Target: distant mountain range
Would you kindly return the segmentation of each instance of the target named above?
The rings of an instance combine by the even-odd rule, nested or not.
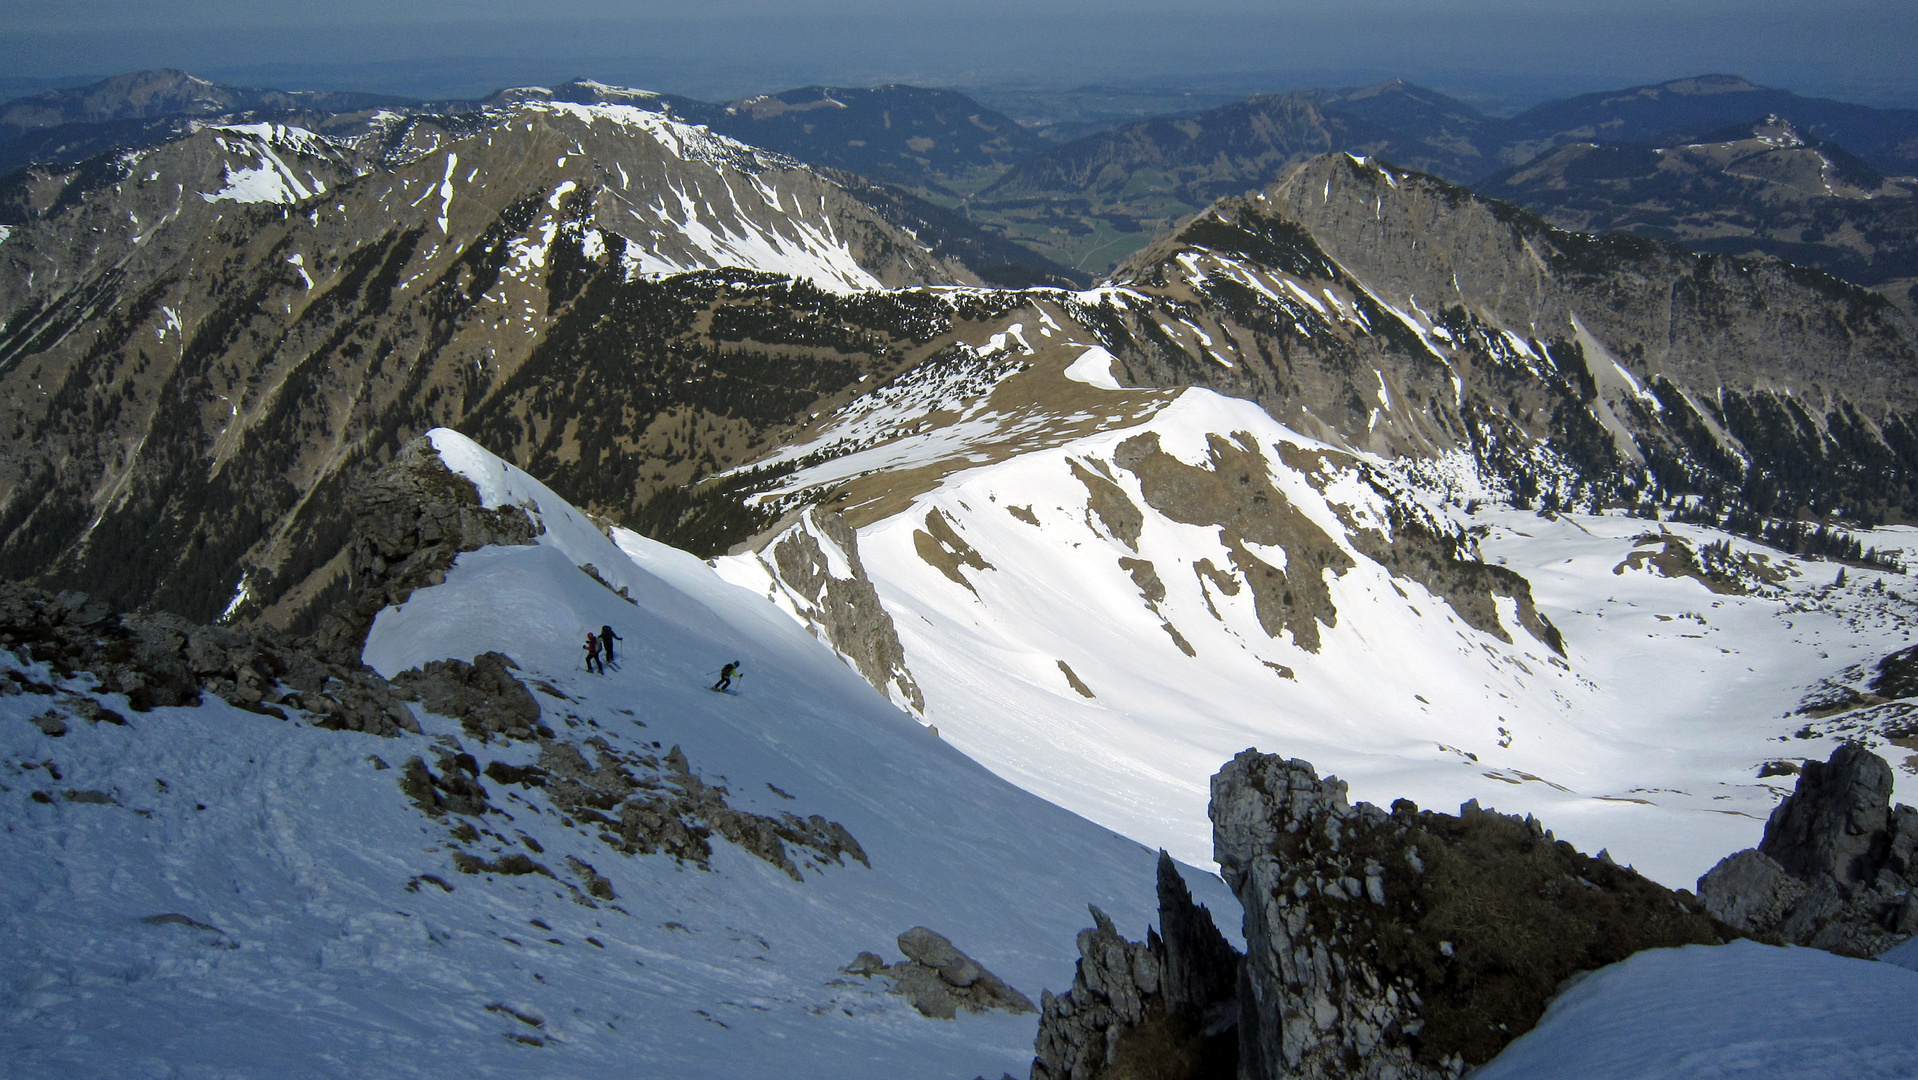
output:
[[[1569,143],[1523,165],[1501,171],[1476,186],[1484,194],[1532,208],[1564,228],[1588,232],[1624,231],[1674,240],[1694,250],[1767,255],[1819,269],[1910,301],[1910,290],[1918,281],[1918,180],[1890,178],[1835,144],[1807,138],[1794,124],[1774,118],[1708,135],[1701,140],[1653,146],[1615,143]]]
[[[995,284],[1087,283],[1212,201],[1259,188],[1306,159],[1335,150],[1377,158],[1510,200],[1568,229],[1619,229],[1676,241],[1698,251],[1763,252],[1870,285],[1908,306],[1915,261],[1904,178],[1918,173],[1918,110],[1886,110],[1803,96],[1723,75],[1701,76],[1548,102],[1509,118],[1493,117],[1442,93],[1395,80],[1363,88],[1262,95],[1194,112],[1141,119],[1057,144],[1053,125],[1028,128],[958,92],[899,85],[865,88],[810,86],[725,104],[613,87],[586,78],[548,88],[514,88],[475,101],[423,102],[374,95],[237,89],[178,72],[157,70],[17,99],[0,108],[0,174],[31,163],[62,165],[166,141],[210,121],[288,123],[327,135],[362,136],[391,116],[453,116],[527,100],[626,105],[656,111],[838,173],[857,175],[897,219],[944,253],[964,250],[967,263]],[[1681,154],[1700,179],[1674,184],[1674,165],[1663,165],[1655,198],[1644,176],[1622,197],[1618,178],[1593,174],[1645,156],[1591,145],[1661,149],[1725,142],[1772,117],[1831,159],[1887,179],[1827,189],[1799,186],[1780,209],[1785,187],[1722,173],[1713,154]],[[1566,146],[1564,163],[1521,172]]]
[[[969,202],[973,217],[1081,269],[1102,273],[1172,223],[1220,198],[1267,184],[1287,167],[1323,152],[1338,151],[1373,157],[1471,186],[1568,143],[1606,142],[1649,146],[1672,145],[1777,116],[1793,124],[1808,138],[1841,148],[1879,172],[1894,176],[1918,175],[1918,110],[1886,110],[1799,96],[1729,76],[1706,76],[1545,103],[1509,119],[1490,117],[1446,95],[1396,80],[1356,90],[1296,92],[1262,97],[1189,114],[1139,121],[1080,139],[1022,162]],[[1505,187],[1496,193],[1571,227],[1584,227],[1557,216],[1557,198],[1528,201],[1533,190]],[[1797,254],[1836,274],[1852,270],[1858,259],[1818,262],[1819,252],[1808,247]],[[1689,244],[1685,233],[1664,233]]]

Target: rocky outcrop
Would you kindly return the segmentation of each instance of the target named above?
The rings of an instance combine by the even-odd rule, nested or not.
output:
[[[885,977],[893,982],[892,992],[903,995],[923,1015],[939,1019],[953,1019],[959,1010],[977,1013],[998,1010],[1019,1014],[1037,1011],[1029,999],[954,946],[947,938],[925,927],[915,927],[898,935],[897,946],[907,959],[888,966],[878,954],[863,952],[843,970],[850,974]]]
[[[904,650],[890,616],[883,606],[860,560],[856,533],[842,515],[808,509],[794,527],[781,534],[759,554],[778,581],[784,585],[800,618],[816,636],[821,636],[880,691],[922,712],[925,697],[905,665]]]
[[[1713,915],[1747,932],[1854,956],[1872,956],[1918,933],[1918,809],[1890,804],[1894,777],[1885,761],[1858,744],[1848,743],[1834,750],[1827,762],[1806,762],[1793,793],[1772,812],[1759,847],[1728,856],[1698,881],[1699,896]]]
[[[624,855],[663,853],[706,868],[712,855],[711,837],[715,834],[775,866],[796,881],[803,881],[802,862],[811,868],[843,864],[846,857],[870,867],[869,858],[846,828],[817,814],[802,818],[789,812],[770,817],[729,806],[726,786],[709,784],[694,772],[677,745],[662,756],[620,752],[597,735],[580,744],[553,739],[550,734],[539,737],[541,749],[537,764],[521,766],[492,761],[482,772],[469,754],[454,759],[470,774],[545,793],[551,804],[570,819],[598,827],[598,840]]]
[[[62,678],[91,674],[98,692],[121,694],[134,713],[167,706],[196,705],[208,693],[240,708],[285,719],[297,713],[316,726],[389,736],[419,729],[402,693],[362,665],[331,662],[269,633],[194,624],[171,614],[115,614],[105,603],[78,592],[53,593],[14,583],[0,583],[0,643],[25,661],[45,663]],[[68,694],[61,698],[70,714],[91,721],[125,722],[117,712],[84,695]],[[26,676],[16,672],[1,687],[53,694],[51,685],[28,686]],[[56,715],[39,724],[50,735],[66,728]]]
[[[518,505],[486,509],[473,482],[447,468],[428,437],[420,436],[405,444],[389,464],[365,480],[347,500],[356,525],[350,552],[350,594],[326,620],[317,638],[325,654],[346,662],[356,661],[375,618],[382,608],[403,603],[415,589],[439,585],[459,554],[490,545],[526,545],[545,529]]]
[[[471,664],[453,659],[435,661],[397,674],[392,683],[416,694],[423,705],[434,713],[459,720],[466,733],[485,742],[496,736],[508,739],[554,738],[552,730],[540,723],[541,709],[530,689],[510,672],[519,670],[511,658],[495,651],[476,656]]]
[[[1204,467],[1187,464],[1161,448],[1158,434],[1149,432],[1120,442],[1112,458],[1118,467],[1136,475],[1147,505],[1179,523],[1217,528],[1235,570],[1250,588],[1260,625],[1271,638],[1289,631],[1295,644],[1311,653],[1320,648],[1320,625],[1336,628],[1338,616],[1324,574],[1328,569],[1337,577],[1355,567],[1351,557],[1272,483],[1270,464],[1251,435],[1237,432],[1232,440],[1208,434],[1208,460]],[[1284,548],[1284,567],[1276,567],[1252,553],[1257,547]]]
[[[1318,776],[1310,764],[1247,750],[1228,763],[1211,781],[1215,856],[1244,909],[1247,948],[1239,994],[1240,1077],[1432,1080],[1461,1076],[1534,1025],[1564,979],[1648,948],[1722,942],[1735,932],[1712,919],[1694,897],[1662,888],[1626,868],[1582,855],[1531,819],[1495,814],[1468,802],[1457,817],[1426,812],[1401,799],[1390,810],[1347,802],[1344,782]]]
[[[1144,943],[1123,939],[1105,913],[1092,906],[1093,926],[1078,935],[1079,959],[1072,988],[1063,995],[1042,992],[1040,1031],[1036,1038],[1032,1080],[1091,1080],[1100,1076],[1230,1077],[1235,1069],[1239,954],[1222,938],[1205,906],[1193,904],[1189,891],[1169,856],[1162,851],[1157,869],[1161,933],[1148,930]]]

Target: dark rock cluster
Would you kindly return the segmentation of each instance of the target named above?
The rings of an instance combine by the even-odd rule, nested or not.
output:
[[[1245,750],[1211,781],[1215,857],[1244,910],[1245,954],[1241,959],[1193,909],[1165,859],[1160,871],[1161,935],[1127,943],[1096,910],[1096,927],[1081,934],[1079,974],[1069,995],[1045,996],[1033,1080],[1086,1080],[1117,1075],[1365,1080],[1450,1080],[1489,1060],[1537,1021],[1565,979],[1649,948],[1722,943],[1738,933],[1712,917],[1697,898],[1658,885],[1606,859],[1585,857],[1533,819],[1497,814],[1467,802],[1458,816],[1430,813],[1400,799],[1390,810],[1347,802],[1344,782],[1318,776],[1310,764]],[[1213,1041],[1236,1026],[1236,1060]]]
[[[486,743],[496,736],[508,739],[528,740],[554,737],[554,731],[540,723],[540,705],[526,685],[511,673],[519,668],[511,658],[495,651],[476,656],[471,663],[454,659],[439,660],[396,674],[392,683],[412,693],[429,711],[460,721],[464,732]]]
[[[1194,901],[1169,856],[1161,852],[1158,871],[1159,914],[1163,935],[1148,930],[1146,942],[1130,942],[1118,934],[1109,917],[1095,906],[1091,910],[1095,925],[1078,936],[1079,959],[1072,989],[1061,996],[1042,991],[1041,1019],[1031,1080],[1091,1080],[1125,1069],[1134,1074],[1185,1077],[1232,1076],[1237,1059],[1239,955],[1218,931],[1208,910]]]
[[[477,778],[483,775],[497,783],[543,790],[551,803],[572,820],[597,826],[599,840],[625,855],[663,853],[705,868],[712,855],[711,837],[716,834],[775,866],[797,881],[805,880],[793,849],[803,852],[811,866],[842,865],[847,856],[869,867],[871,863],[855,838],[841,825],[816,814],[805,818],[786,812],[774,817],[729,807],[724,786],[708,784],[693,771],[677,745],[663,755],[621,753],[597,735],[580,745],[543,736],[537,765],[514,766],[495,760],[482,769],[470,754],[449,755],[440,774],[433,774],[419,758],[408,762],[401,784],[430,815],[436,807],[475,817],[492,809]],[[455,799],[468,809],[454,809]]]
[[[316,726],[386,735],[420,730],[401,693],[373,672],[355,663],[332,662],[270,633],[194,624],[170,613],[116,614],[103,602],[77,592],[52,593],[21,584],[0,582],[0,644],[28,662],[46,663],[64,679],[83,672],[93,676],[98,692],[123,694],[131,711],[198,704],[207,693],[241,708],[285,719],[295,710]],[[68,693],[61,698],[71,714],[90,721],[125,722],[117,712],[88,697]],[[53,694],[52,686],[32,685],[23,673],[11,672],[0,688]],[[56,714],[35,722],[49,735],[65,734],[65,722]]]
[[[1729,855],[1698,881],[1699,896],[1713,915],[1751,934],[1854,956],[1873,956],[1918,932],[1918,808],[1891,805],[1893,778],[1889,765],[1862,746],[1848,742],[1834,751],[1827,762],[1806,762],[1793,792],[1771,813],[1760,846]]]
[[[879,955],[864,951],[844,970],[850,974],[885,977],[893,982],[892,992],[903,995],[924,1016],[941,1019],[953,1019],[959,1010],[974,1012],[1001,1010],[1017,1014],[1037,1011],[1029,999],[954,946],[947,938],[925,927],[915,927],[898,935],[897,946],[907,959],[888,966]]]
[[[354,488],[347,501],[356,523],[350,550],[350,594],[325,620],[316,637],[324,654],[356,661],[376,615],[385,607],[404,603],[415,589],[439,585],[459,554],[490,545],[528,545],[545,529],[518,505],[486,509],[473,482],[446,467],[429,438],[422,435],[405,444],[389,463]]]

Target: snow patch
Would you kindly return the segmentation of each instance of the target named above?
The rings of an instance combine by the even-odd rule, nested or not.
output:
[[[1113,390],[1123,389],[1112,373],[1112,366],[1116,359],[1111,353],[1102,347],[1094,346],[1088,349],[1064,369],[1065,377],[1074,381],[1104,389]]]

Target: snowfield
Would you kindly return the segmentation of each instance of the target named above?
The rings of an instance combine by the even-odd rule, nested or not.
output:
[[[1541,516],[1488,503],[1468,513],[1463,504],[1490,494],[1466,471],[1359,456],[1408,497],[1478,534],[1483,557],[1527,577],[1540,611],[1563,632],[1564,659],[1519,624],[1512,600],[1497,601],[1505,639],[1466,624],[1444,600],[1366,557],[1350,538],[1356,529],[1388,530],[1382,498],[1349,467],[1309,475],[1283,459],[1328,448],[1279,424],[1254,404],[1191,388],[1143,421],[953,473],[908,508],[859,528],[859,554],[903,642],[906,666],[926,696],[923,719],[962,750],[1021,787],[1197,865],[1209,859],[1208,781],[1221,762],[1247,747],[1303,759],[1350,782],[1353,797],[1386,806],[1400,796],[1447,813],[1470,798],[1508,813],[1533,813],[1586,852],[1604,850],[1671,887],[1688,888],[1725,854],[1754,844],[1792,776],[1758,777],[1765,761],[1828,756],[1833,738],[1794,738],[1807,719],[1794,713],[1812,684],[1910,643],[1906,576],[1853,568],[1836,588],[1837,564],[1793,559],[1735,537],[1734,550],[1761,554],[1783,579],[1772,595],[1717,595],[1697,578],[1663,576],[1644,559],[1669,534],[1696,550],[1725,535],[1710,529],[1617,516]],[[1248,588],[1227,596],[1206,571],[1233,565],[1218,527],[1183,524],[1150,507],[1136,475],[1112,464],[1117,445],[1144,432],[1184,464],[1210,468],[1210,439],[1259,447],[1272,485],[1355,563],[1348,572],[1324,572],[1336,617],[1316,651],[1262,629]],[[1078,473],[1111,477],[1142,516],[1136,547],[1111,532]],[[935,511],[988,568],[963,567],[963,584],[922,555],[928,517]],[[937,429],[785,477],[782,491],[837,479],[852,462],[938,439]],[[721,574],[792,609],[760,556],[719,559]],[[1868,540],[1885,550],[1918,546],[1910,529],[1882,529]],[[1146,561],[1165,594],[1152,601],[1134,570]],[[1285,549],[1247,547],[1258,559],[1285,570]],[[1078,379],[1101,370],[1095,357],[1066,374]]]
[[[662,855],[622,857],[531,792],[483,780],[496,807],[477,842],[458,843],[405,799],[397,784],[403,761],[449,739],[486,761],[526,764],[537,754],[529,744],[480,744],[443,718],[422,717],[427,736],[388,740],[275,720],[218,704],[131,714],[126,727],[84,724],[53,740],[25,720],[46,701],[24,694],[0,699],[0,797],[7,808],[0,880],[0,1071],[11,1077],[150,1076],[456,1076],[969,1077],[1027,1070],[1036,1018],[993,1013],[935,1021],[841,968],[863,949],[898,959],[893,937],[914,925],[931,926],[1031,998],[1069,985],[1089,901],[1138,938],[1155,912],[1153,852],[1003,782],[895,709],[790,620],[685,554],[625,534],[628,556],[541,485],[447,431],[435,441],[493,502],[531,500],[547,530],[537,545],[464,554],[445,582],[380,615],[365,655],[381,671],[499,648],[566,698],[540,693],[545,722],[576,741],[595,735],[620,752],[658,754],[674,746],[739,809],[821,815],[848,828],[872,864],[803,865],[804,883],[715,836],[710,872]],[[460,875],[450,859],[456,847],[488,859],[520,851],[556,876]],[[579,671],[579,640],[604,623],[625,637],[618,668],[603,678]],[[618,898],[589,909],[564,884],[570,855],[608,877]],[[1217,879],[1194,871],[1190,883],[1235,934],[1238,906]],[[714,669],[733,658],[746,664],[736,695],[713,694]],[[582,561],[634,596],[630,604],[579,570]],[[111,802],[68,801],[66,790],[100,792]]]
[[[1152,851],[1005,782],[891,705],[781,610],[685,554],[622,531],[616,544],[541,485],[452,432],[438,431],[442,460],[474,481],[488,505],[526,505],[547,529],[536,544],[463,554],[444,582],[379,615],[365,657],[382,672],[498,648],[514,656],[560,737],[634,755],[675,747],[740,810],[824,815],[851,830],[872,865],[801,860],[802,882],[715,836],[710,868],[614,852],[534,791],[486,781],[495,807],[464,841],[414,807],[396,784],[404,759],[441,747],[516,766],[535,760],[530,744],[480,744],[444,717],[423,716],[424,735],[385,739],[267,718],[218,703],[132,714],[126,727],[75,721],[59,740],[26,721],[48,700],[28,693],[0,697],[1,840],[0,1070],[10,1077],[179,1076],[962,1077],[1025,1073],[1036,1019],[996,1013],[932,1021],[841,966],[913,925],[932,926],[1031,997],[1068,985],[1089,901],[1138,938],[1153,915]],[[1517,768],[1510,758],[1469,767],[1415,750],[1476,694],[1528,691],[1523,678],[1474,685],[1414,650],[1418,623],[1393,624],[1360,567],[1342,593],[1341,629],[1277,691],[1234,692],[1244,656],[1199,669],[1180,695],[1145,683],[1151,652],[1130,652],[1099,561],[1081,556],[1020,581],[1056,636],[1026,639],[1026,653],[1065,647],[1099,698],[1011,694],[1053,676],[1006,645],[1011,617],[972,610],[968,648],[932,653],[933,629],[959,616],[930,589],[908,649],[937,702],[970,677],[981,704],[935,714],[1006,773],[1165,835],[1196,837],[1181,769],[1212,771],[1204,746],[1253,741],[1356,764],[1366,786],[1485,791],[1463,776]],[[1603,569],[1636,522],[1499,514],[1487,550],[1515,562],[1549,540],[1560,577],[1541,576],[1540,598],[1566,629],[1576,679],[1538,684],[1617,710],[1660,708],[1667,727],[1556,720],[1556,776],[1636,769],[1691,775],[1732,760],[1777,718],[1742,714],[1820,668],[1786,646],[1832,649],[1830,619],[1865,635],[1872,620],[1692,595],[1688,581],[1632,577]],[[1912,1077],[1918,975],[1899,966],[1744,943],[1645,953],[1576,982],[1535,1030],[1476,1075],[1492,1077]],[[1649,833],[1728,821],[1690,804],[1570,814],[1586,796],[1528,782],[1508,793],[1557,792],[1552,823],[1591,831],[1620,851],[1659,852]],[[1004,567],[981,575],[980,608],[1011,605],[1002,575],[1068,531],[1056,505],[1072,492],[1020,484],[1042,522],[991,535],[973,517],[966,528]],[[1381,707],[1341,721],[1261,703],[1332,702],[1312,672],[1358,673],[1378,701],[1417,686],[1444,709],[1431,720]],[[1707,687],[1691,692],[1622,674],[1635,654],[1706,666]],[[624,635],[618,667],[604,678],[581,671],[575,642],[604,622]],[[1174,611],[1204,659],[1234,635],[1253,660],[1279,646]],[[957,514],[1009,491],[1003,464],[941,490]],[[1674,604],[1708,611],[1706,637],[1638,642]],[[554,874],[457,873],[455,849],[494,859],[521,852]],[[1214,876],[1186,876],[1236,942],[1238,906]],[[570,860],[592,865],[616,894],[592,904],[568,881]],[[1776,649],[1768,673],[1742,681],[1717,672],[1761,648]],[[747,675],[730,696],[706,689],[720,663],[738,658]],[[1481,677],[1514,665],[1475,637]],[[1738,838],[1706,832],[1669,845],[1688,853]],[[1723,704],[1689,729],[1668,726],[1701,701]],[[1004,665],[996,680],[958,663],[972,654]],[[1747,650],[1713,662],[1714,631]],[[1207,721],[1203,710],[1237,702],[1242,712]],[[1065,718],[1090,727],[1080,741],[1060,733]],[[867,563],[885,551],[886,531],[874,531]],[[1141,551],[1168,541],[1149,522]],[[587,562],[631,603],[581,571]],[[1176,723],[1148,724],[1147,704]]]
[[[1777,948],[1742,940],[1720,947],[1649,950],[1576,981],[1553,1002],[1538,1027],[1513,1042],[1500,1056],[1471,1075],[1476,1080],[1732,1080],[1739,1078],[1758,1080],[1905,1080],[1918,1074],[1918,1033],[1909,1022],[1918,1005],[1918,973],[1894,964],[1844,958],[1813,949]]]

